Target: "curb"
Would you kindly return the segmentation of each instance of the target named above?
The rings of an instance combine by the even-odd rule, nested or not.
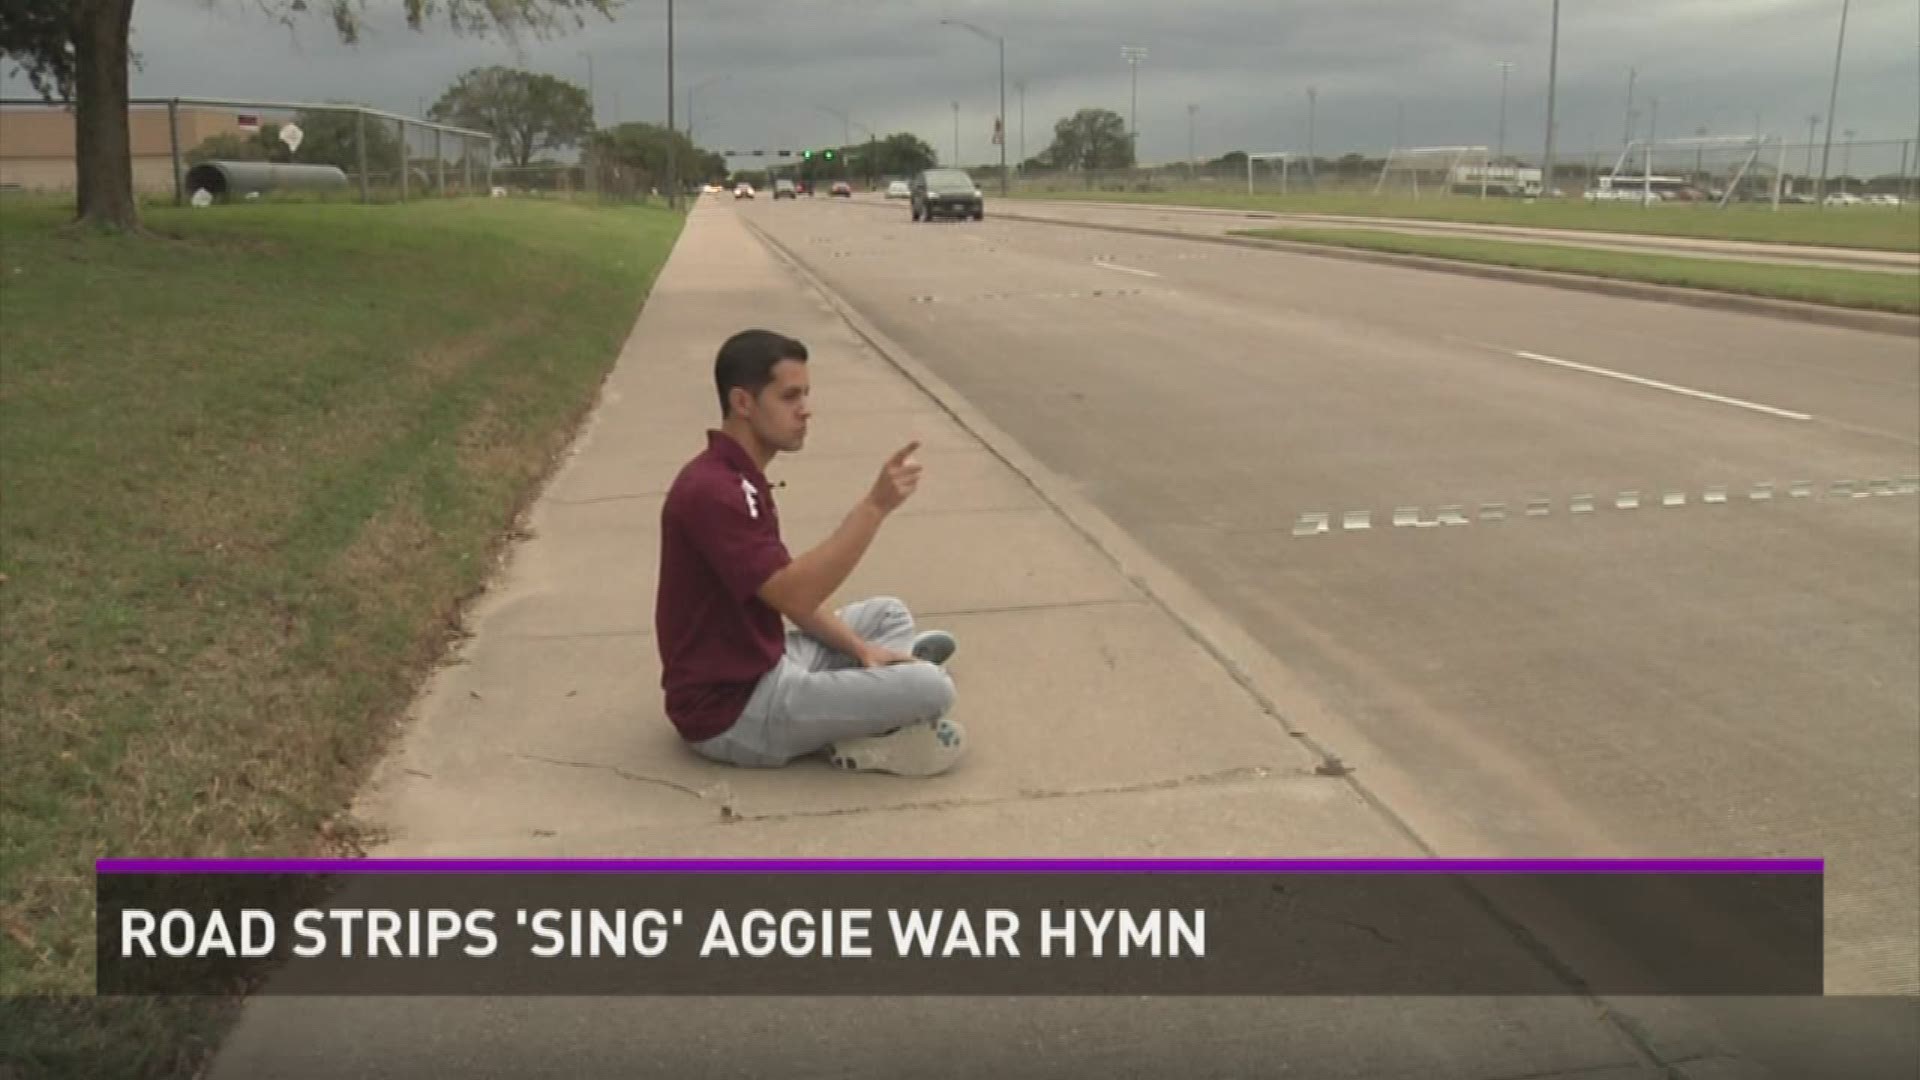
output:
[[[1070,221],[998,211],[995,216],[1007,220],[1264,250],[1280,251],[1559,288],[1629,299],[1638,299],[1872,332],[1920,338],[1920,317],[1806,302],[1775,299],[1558,272],[1464,262],[1435,257],[1382,252],[1315,243],[1200,234],[1140,226]]]

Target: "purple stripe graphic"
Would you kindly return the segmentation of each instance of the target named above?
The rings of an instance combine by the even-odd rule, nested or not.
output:
[[[1347,874],[1388,875],[1480,874],[1485,875],[1567,874],[1824,874],[1823,858],[1758,859],[1163,859],[738,859],[702,859],[98,859],[97,874],[304,874],[327,875],[421,874],[614,874],[637,875],[706,874]]]

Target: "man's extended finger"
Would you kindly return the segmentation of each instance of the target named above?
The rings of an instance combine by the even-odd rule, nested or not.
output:
[[[895,453],[890,460],[891,463],[898,464],[902,463],[921,446],[919,441],[915,440],[910,442]]]

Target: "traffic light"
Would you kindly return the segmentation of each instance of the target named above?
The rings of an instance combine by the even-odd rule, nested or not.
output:
[[[834,159],[835,155],[835,150],[829,149],[823,152],[825,159],[830,161]]]
[[[810,148],[802,151],[802,157],[809,160],[813,156],[813,152]]]

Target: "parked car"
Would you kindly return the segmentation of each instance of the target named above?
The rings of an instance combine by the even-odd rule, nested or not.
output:
[[[836,181],[831,186],[830,193],[830,197],[851,198],[853,193],[851,185],[845,181]]]
[[[903,180],[894,180],[888,185],[885,195],[886,199],[911,199],[911,188],[908,182]]]
[[[734,197],[736,200],[743,199],[752,199],[756,196],[753,188],[749,183],[741,182],[736,185],[734,189]]]
[[[911,214],[914,221],[929,221],[938,216],[969,218],[978,221],[984,219],[984,202],[982,194],[966,171],[955,169],[929,169],[916,175],[911,188]]]
[[[794,181],[787,179],[777,179],[774,186],[773,197],[776,201],[783,198],[796,200],[798,192]]]
[[[1833,206],[1845,206],[1860,205],[1864,202],[1860,197],[1849,192],[1836,192],[1826,196],[1824,205]]]

